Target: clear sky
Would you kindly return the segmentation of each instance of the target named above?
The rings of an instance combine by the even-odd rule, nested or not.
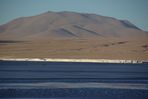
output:
[[[140,28],[144,30],[148,31],[148,0],[0,0],[0,24],[3,24],[19,17],[36,15],[42,13],[49,11],[73,11],[77,12],[94,13],[100,15],[108,16],[120,19],[124,19],[128,20]]]

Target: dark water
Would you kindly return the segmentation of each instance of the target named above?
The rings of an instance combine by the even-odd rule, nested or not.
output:
[[[109,83],[113,83],[142,84],[148,84],[148,65],[147,63],[141,64],[109,64],[87,63],[75,63],[53,62],[25,62],[5,61],[0,61],[0,84],[23,83],[35,83],[56,82],[80,83],[93,82]],[[0,86],[0,98],[19,99],[27,98],[28,99],[39,99],[37,98],[46,99],[99,99],[148,99],[148,90],[136,89],[130,89],[98,88],[58,88],[54,89],[50,88],[32,88],[34,89],[28,88],[12,88],[6,87],[8,88],[1,88],[4,86]]]

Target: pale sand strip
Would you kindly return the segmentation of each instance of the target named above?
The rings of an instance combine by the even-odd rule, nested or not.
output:
[[[145,61],[139,60],[141,61],[137,60],[119,60],[105,59],[61,59],[55,58],[57,59],[47,58],[41,58],[43,59],[37,58],[0,58],[0,60],[5,61],[39,61],[54,62],[83,62],[98,63],[142,63],[147,61]]]

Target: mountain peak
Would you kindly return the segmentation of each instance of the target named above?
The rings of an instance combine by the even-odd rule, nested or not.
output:
[[[107,37],[126,38],[133,38],[146,37],[144,36],[148,34],[147,33],[143,31],[128,21],[126,20],[119,20],[111,17],[107,17],[99,15],[93,14],[83,13],[71,12],[67,11],[57,12],[48,11],[48,12],[35,16],[25,18],[25,17],[21,19],[21,18],[14,20],[4,25],[0,26],[0,39],[17,39],[17,38],[21,39],[26,39],[33,38],[31,39],[48,38],[74,38],[98,38]],[[9,36],[12,35],[14,36]]]

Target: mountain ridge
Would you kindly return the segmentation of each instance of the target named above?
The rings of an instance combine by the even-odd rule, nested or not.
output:
[[[0,39],[19,39],[31,39],[36,40],[34,39],[39,39],[39,37],[44,38],[56,38],[54,39],[61,38],[88,38],[113,37],[117,37],[127,39],[135,38],[144,37],[148,34],[130,22],[126,20],[119,20],[115,18],[103,16],[95,14],[81,13],[64,11],[62,12],[48,12],[37,15],[38,16],[24,17],[18,18],[7,23],[3,25],[0,25]],[[13,34],[13,36],[11,35],[9,34]]]

